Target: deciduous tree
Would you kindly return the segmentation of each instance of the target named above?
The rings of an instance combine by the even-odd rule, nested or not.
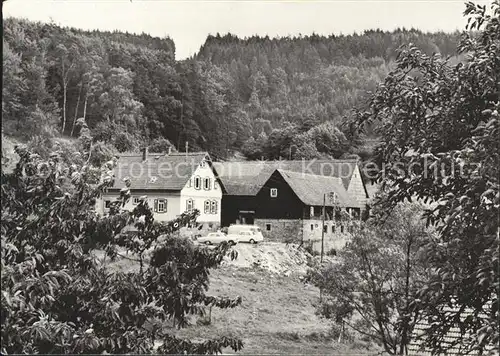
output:
[[[369,111],[360,113],[360,123],[365,124],[375,121],[381,123],[379,131],[383,141],[377,151],[378,161],[386,166],[380,172],[379,179],[388,191],[387,197],[379,202],[387,212],[399,202],[408,199],[418,199],[434,203],[426,215],[428,223],[436,226],[440,237],[439,241],[428,241],[426,257],[432,278],[420,291],[414,302],[414,308],[424,310],[430,321],[425,337],[428,345],[437,353],[445,350],[451,346],[444,343],[442,338],[454,327],[458,327],[462,336],[454,342],[460,343],[464,354],[477,350],[482,351],[489,345],[498,346],[499,338],[499,221],[500,195],[499,190],[500,162],[499,151],[500,70],[500,1],[494,0],[489,10],[486,5],[467,3],[465,14],[469,19],[457,52],[466,56],[459,64],[451,64],[437,55],[427,56],[413,44],[402,49],[397,60],[397,66],[371,98]]]
[[[425,284],[427,276],[423,255],[423,243],[432,236],[431,231],[427,230],[421,217],[423,210],[419,205],[406,204],[398,206],[385,221],[383,225],[376,226],[372,221],[360,230],[354,232],[352,239],[338,254],[338,260],[310,273],[309,277],[324,293],[319,309],[320,314],[340,325],[344,324],[374,342],[382,346],[385,351],[392,355],[400,355],[405,354],[415,323],[421,320],[420,310],[410,307],[411,302],[415,299],[418,289]]]
[[[21,148],[17,148],[20,159],[13,173],[2,172],[1,267],[1,354],[36,353],[40,354],[59,353],[132,353],[136,354],[169,353],[220,353],[223,347],[231,347],[235,350],[242,349],[241,341],[225,337],[198,342],[177,338],[169,324],[179,328],[187,325],[187,315],[203,315],[205,306],[225,308],[235,307],[241,302],[241,298],[234,299],[213,297],[206,294],[209,282],[209,269],[217,267],[228,253],[234,257],[229,245],[224,244],[213,250],[197,247],[190,241],[171,236],[174,231],[195,219],[198,212],[184,214],[176,220],[166,223],[155,222],[152,212],[144,198],[132,212],[121,209],[130,197],[130,181],[111,205],[109,214],[100,217],[95,210],[96,199],[113,181],[112,171],[115,161],[107,162],[103,167],[101,181],[95,185],[90,183],[95,171],[81,155],[70,167],[63,164],[56,152],[46,161],[39,156]],[[112,261],[123,251],[130,251],[139,256],[140,268],[125,272],[112,271],[104,259],[97,259],[95,249],[103,250]],[[125,227],[135,226],[135,233],[125,232]],[[159,348],[154,347],[156,340],[162,344]],[[163,243],[159,239],[160,235],[165,237]]]

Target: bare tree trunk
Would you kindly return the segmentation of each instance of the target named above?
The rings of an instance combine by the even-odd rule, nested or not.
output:
[[[78,114],[78,111],[80,100],[83,84],[83,81],[80,85],[79,93],[75,110],[74,118],[73,122],[70,136],[72,137],[74,133],[74,130]]]
[[[64,68],[65,68],[64,64],[64,60],[62,60],[62,66],[63,86],[63,119],[62,130],[62,134],[64,134],[66,122],[66,103],[67,99],[66,90],[66,77],[64,73]]]
[[[63,118],[62,133],[63,135],[66,127],[67,118],[66,115],[67,94],[67,88],[69,81],[69,73],[72,67],[73,67],[73,62],[70,66],[66,72],[65,74],[64,71],[64,61],[62,61],[62,65],[63,83]]]
[[[405,306],[404,313],[405,313],[403,325],[402,330],[400,350],[400,355],[407,354],[407,345],[409,342],[409,336],[410,329],[409,331],[410,318],[408,314],[409,312],[410,299],[409,301],[410,284],[411,262],[410,260],[411,256],[412,238],[409,239],[406,250],[405,283]]]
[[[88,91],[85,96],[84,109],[83,114],[83,118],[85,121],[86,117],[86,113],[88,100]]]

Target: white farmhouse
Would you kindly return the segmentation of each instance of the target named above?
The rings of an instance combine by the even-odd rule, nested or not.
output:
[[[125,179],[129,179],[131,183],[130,189],[132,197],[124,208],[132,210],[142,196],[147,196],[149,206],[153,209],[155,221],[169,221],[174,219],[184,212],[198,209],[200,213],[197,223],[206,223],[215,227],[220,225],[221,211],[222,185],[216,177],[212,168],[212,163],[209,155],[205,152],[159,154],[149,154],[147,148],[140,154],[124,154],[119,157],[114,173],[114,184],[103,196],[97,205],[98,212],[102,214],[106,213],[111,202],[119,196],[121,189],[125,187]]]

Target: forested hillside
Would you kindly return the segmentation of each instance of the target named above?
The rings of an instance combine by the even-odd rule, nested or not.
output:
[[[78,119],[83,117],[90,129],[93,140],[118,151],[133,151],[148,143],[153,150],[162,150],[171,144],[183,152],[187,140],[190,149],[206,149],[217,159],[225,159],[238,150],[251,159],[264,157],[269,159],[331,156],[336,158],[355,153],[363,154],[357,147],[365,138],[350,134],[349,125],[342,125],[350,110],[363,104],[364,99],[389,72],[400,45],[412,42],[426,53],[439,52],[444,56],[453,54],[460,35],[440,33],[430,34],[412,30],[397,30],[393,32],[371,31],[358,35],[324,37],[315,35],[295,38],[252,38],[240,39],[232,35],[209,36],[197,55],[185,61],[175,62],[175,45],[171,39],[115,32],[85,31],[9,18],[4,21],[3,53],[4,77],[2,108],[4,133],[29,139],[54,135],[77,136],[79,132]]]

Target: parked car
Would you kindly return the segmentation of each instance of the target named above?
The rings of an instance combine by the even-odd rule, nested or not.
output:
[[[250,243],[255,244],[264,240],[262,233],[253,229],[249,229],[245,230],[239,230],[238,233],[230,234],[227,235],[228,239],[230,239],[237,242],[246,242]]]
[[[240,235],[242,231],[243,232],[250,231],[254,233],[257,237],[256,240],[254,237],[254,242],[263,241],[264,238],[260,228],[258,226],[252,225],[234,224],[236,225],[233,225],[229,226],[227,233],[229,235]]]
[[[197,238],[197,242],[209,245],[215,244],[219,244],[222,242],[227,242],[233,245],[235,245],[238,241],[228,235],[225,234],[221,232],[214,232],[207,234],[209,235],[202,237]]]

